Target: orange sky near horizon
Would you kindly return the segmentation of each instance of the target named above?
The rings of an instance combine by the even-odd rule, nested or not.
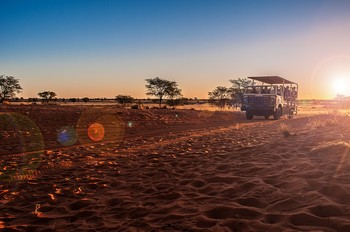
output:
[[[313,69],[308,70],[309,75],[302,76],[297,74],[293,75],[281,75],[282,71],[275,73],[271,72],[267,73],[257,71],[250,73],[230,76],[223,73],[213,71],[210,73],[209,67],[204,74],[193,71],[189,74],[179,71],[177,74],[168,72],[164,75],[152,74],[146,75],[139,80],[132,78],[133,73],[128,74],[124,74],[126,77],[119,86],[117,82],[113,88],[107,85],[114,82],[111,74],[107,74],[102,78],[96,73],[95,79],[93,75],[82,82],[80,78],[71,77],[69,81],[60,82],[60,75],[69,75],[67,74],[57,74],[52,78],[58,80],[54,87],[50,88],[46,83],[40,83],[36,84],[38,90],[55,89],[60,89],[60,91],[56,91],[59,97],[65,98],[74,97],[80,98],[85,97],[103,97],[112,98],[119,94],[123,94],[130,95],[137,98],[147,98],[145,85],[146,83],[144,79],[157,76],[167,79],[176,81],[182,90],[184,97],[192,98],[196,97],[206,99],[208,92],[213,90],[217,86],[230,86],[229,80],[240,77],[266,75],[277,75],[298,83],[299,85],[299,99],[333,99],[337,94],[350,95],[350,90],[343,87],[341,82],[346,83],[344,80],[350,79],[350,57],[346,56],[330,56],[317,63]],[[20,79],[24,92],[18,95],[26,98],[31,97],[37,97],[35,92],[26,91],[26,86],[32,84]],[[168,76],[175,76],[178,78],[165,78]],[[91,90],[90,86],[94,86]]]

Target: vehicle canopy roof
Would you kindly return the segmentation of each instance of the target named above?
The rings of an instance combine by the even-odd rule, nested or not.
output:
[[[296,84],[297,86],[297,83],[293,82],[278,76],[258,76],[254,77],[248,77],[248,79],[250,79],[262,82],[262,83],[273,84]]]

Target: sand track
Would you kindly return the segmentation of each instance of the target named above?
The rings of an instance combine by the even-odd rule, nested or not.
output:
[[[347,125],[349,121],[348,117],[330,118],[326,116],[299,117],[292,120],[269,121],[255,120],[248,122],[238,117],[234,123],[228,118],[212,122],[208,120],[191,127],[186,121],[171,123],[158,127],[154,125],[143,127],[126,136],[122,143],[111,141],[44,150],[41,156],[41,164],[34,170],[14,177],[9,181],[1,181],[1,195],[3,204],[0,216],[1,225],[18,230],[33,230],[38,231],[49,229],[60,231],[92,230],[99,231],[279,231],[350,231],[349,215],[350,183],[350,158],[348,154],[350,134]],[[3,162],[23,158],[24,153],[4,156]],[[286,138],[280,130],[282,124],[287,127],[291,135]],[[38,205],[37,212],[33,213]]]

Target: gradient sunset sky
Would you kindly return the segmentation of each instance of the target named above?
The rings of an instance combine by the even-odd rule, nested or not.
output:
[[[350,79],[350,1],[331,0],[261,0],[257,1],[211,0],[113,0],[0,0],[0,74],[11,75],[19,79],[24,91],[19,96],[36,98],[39,91],[50,90],[56,92],[59,97],[106,97],[111,98],[119,94],[124,94],[139,98],[146,98],[145,78],[160,77],[177,82],[185,97],[207,98],[207,94],[217,86],[230,86],[229,79],[258,75],[278,75],[300,83],[300,98],[333,98],[337,92],[350,96],[350,87],[345,87],[345,80]]]

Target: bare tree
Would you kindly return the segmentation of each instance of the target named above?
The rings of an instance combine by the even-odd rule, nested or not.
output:
[[[7,99],[11,99],[11,98],[15,97],[16,94],[21,92],[22,88],[19,83],[19,80],[12,76],[10,76],[0,75],[0,103]]]
[[[177,83],[174,81],[170,81],[156,77],[154,78],[146,79],[147,85],[146,84],[147,91],[146,95],[152,95],[157,97],[158,99],[159,104],[159,108],[161,108],[161,104],[163,99],[165,98],[174,99],[174,98],[182,96],[181,91],[178,87]]]
[[[42,98],[43,102],[47,102],[47,103],[55,97],[57,96],[55,92],[49,91],[43,91],[45,92],[40,92],[39,91],[38,96]]]
[[[230,101],[232,93],[230,88],[219,86],[211,92],[208,93],[209,97],[209,102],[221,108],[225,108],[226,106]]]

